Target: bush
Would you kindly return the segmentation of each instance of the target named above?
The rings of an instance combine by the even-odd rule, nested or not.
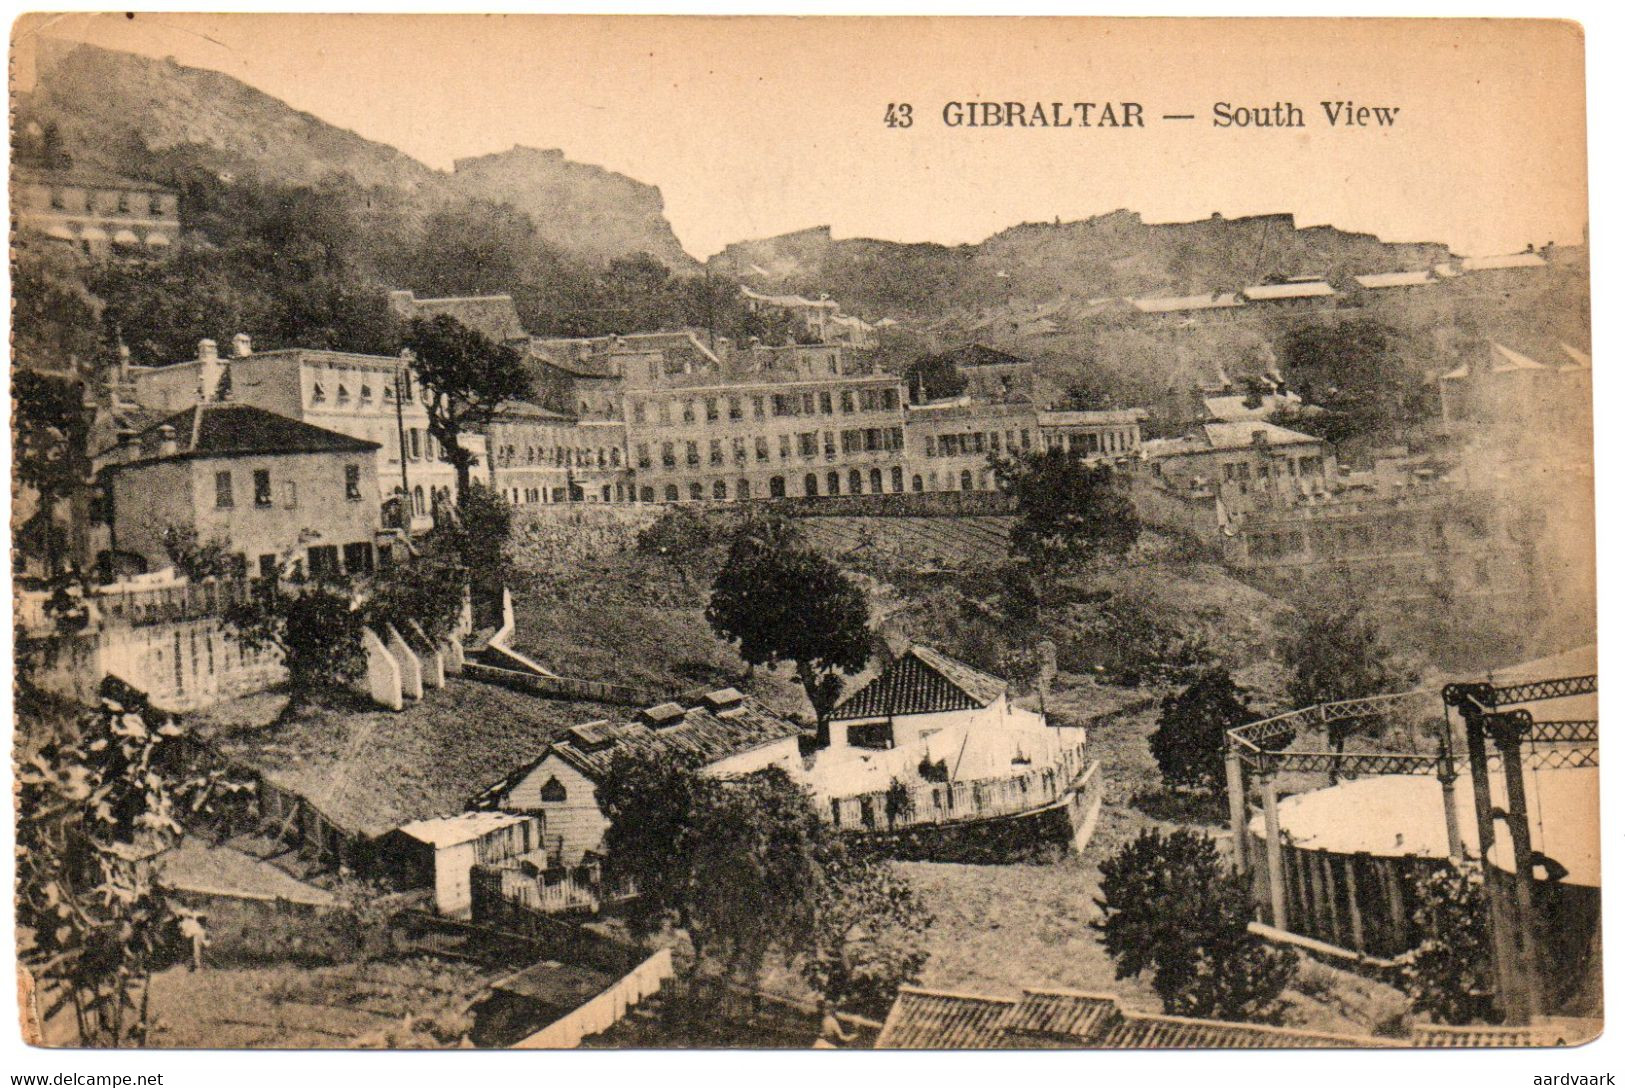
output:
[[[1167,1013],[1187,1016],[1272,1021],[1280,1014],[1279,996],[1296,973],[1296,954],[1271,947],[1247,929],[1252,910],[1244,878],[1227,868],[1210,837],[1179,829],[1167,836],[1152,828],[1101,864],[1101,897],[1095,901],[1105,916],[1094,925],[1116,963],[1116,978],[1131,978],[1147,971]]]
[[[1476,1021],[1496,1022],[1493,985],[1493,963],[1487,902],[1482,877],[1477,871],[1451,869],[1433,873],[1417,882],[1417,905],[1413,919],[1427,935],[1404,970],[1403,986],[1414,1010],[1444,1023],[1461,1025]]]
[[[1158,728],[1149,738],[1149,745],[1166,785],[1210,793],[1219,793],[1225,785],[1224,757],[1227,731],[1248,722],[1253,717],[1228,671],[1218,667],[1203,674],[1182,692],[1163,705]]]

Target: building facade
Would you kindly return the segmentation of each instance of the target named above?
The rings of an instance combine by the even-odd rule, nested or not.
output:
[[[373,478],[379,494],[392,500],[389,521],[400,524],[404,506],[413,532],[430,528],[435,503],[455,500],[456,472],[429,431],[426,393],[417,383],[408,359],[296,347],[256,353],[248,335],[235,336],[229,358],[221,356],[213,340],[200,340],[197,359],[161,367],[131,367],[129,371],[134,397],[145,408],[174,411],[205,398],[251,406],[374,444],[376,451]],[[475,451],[477,463],[485,460],[485,436],[465,434],[462,445]]]
[[[121,252],[138,253],[165,249],[179,238],[178,194],[164,186],[96,171],[80,169],[58,170],[18,167],[13,172],[13,213],[19,231],[41,235],[99,257]]]
[[[111,552],[140,557],[151,570],[170,564],[165,534],[172,530],[190,531],[201,545],[218,542],[248,575],[274,575],[288,559],[310,573],[366,573],[376,568],[379,546],[392,547],[395,535],[381,527],[375,444],[241,404],[196,404],[123,441],[98,459]]]

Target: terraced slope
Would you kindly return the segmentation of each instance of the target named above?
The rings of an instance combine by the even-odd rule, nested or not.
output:
[[[916,567],[961,567],[998,563],[1008,555],[1010,531],[1015,519],[1007,516],[979,517],[811,517],[797,522],[811,545],[837,559],[866,560]]]

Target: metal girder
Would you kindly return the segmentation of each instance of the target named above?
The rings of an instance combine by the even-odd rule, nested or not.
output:
[[[1598,749],[1594,747],[1580,747],[1576,748],[1545,748],[1535,750],[1527,756],[1524,764],[1527,769],[1555,769],[1595,767],[1599,766]]]
[[[1287,753],[1267,753],[1262,761],[1273,770],[1280,772],[1330,773],[1335,768],[1340,775],[1349,776],[1375,774],[1433,775],[1439,771],[1440,761],[1438,756],[1385,753],[1291,752]]]
[[[1475,704],[1478,710],[1490,710],[1496,707],[1550,699],[1592,694],[1597,692],[1597,675],[1592,674],[1543,680],[1511,685],[1498,686],[1487,683],[1457,683],[1446,685],[1441,694],[1446,704],[1455,708],[1471,709],[1470,704]]]
[[[1599,739],[1598,724],[1597,720],[1556,720],[1534,722],[1526,737],[1526,742],[1551,744],[1596,743]]]

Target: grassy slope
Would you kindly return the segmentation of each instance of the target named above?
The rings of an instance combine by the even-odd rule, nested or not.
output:
[[[271,693],[237,700],[202,713],[195,718],[203,735],[213,737],[221,748],[305,795],[337,822],[373,835],[414,819],[460,811],[469,796],[535,757],[542,745],[567,727],[616,713],[598,704],[544,700],[474,681],[452,678],[444,690],[429,690],[425,699],[398,714],[357,702],[334,703],[304,711],[292,722],[273,724],[284,699]]]

